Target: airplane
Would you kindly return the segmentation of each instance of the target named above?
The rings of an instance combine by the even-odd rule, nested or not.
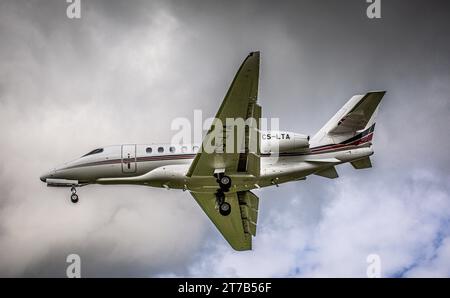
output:
[[[284,131],[260,131],[260,123],[262,108],[257,103],[259,78],[260,52],[251,52],[245,59],[236,74],[208,131],[200,145],[126,144],[97,148],[77,159],[54,169],[41,176],[40,180],[50,186],[71,188],[71,202],[78,203],[77,188],[91,184],[110,185],[120,184],[143,185],[147,186],[188,191],[234,250],[243,251],[252,249],[252,237],[256,236],[259,200],[252,190],[281,184],[286,182],[304,180],[311,174],[333,179],[338,177],[336,166],[348,162],[356,169],[372,168],[370,157],[374,152],[372,142],[377,112],[385,91],[377,91],[354,96],[313,136]],[[241,136],[231,133],[234,128],[223,124],[228,119],[254,119]],[[229,140],[241,141],[230,150],[226,146]],[[216,136],[216,142],[211,143],[212,135]],[[222,142],[217,141],[222,136]]]

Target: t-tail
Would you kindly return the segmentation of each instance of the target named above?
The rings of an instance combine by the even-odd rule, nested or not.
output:
[[[355,147],[371,147],[375,126],[376,117],[380,102],[386,92],[384,91],[378,91],[376,92],[370,92],[364,95],[355,95],[312,137],[310,142],[311,153],[328,152]],[[356,169],[372,167],[369,157],[365,158],[351,163]]]

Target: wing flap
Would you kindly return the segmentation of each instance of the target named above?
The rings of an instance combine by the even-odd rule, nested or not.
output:
[[[254,236],[256,236],[256,224],[248,220],[244,219],[243,222],[244,231],[247,233],[249,233]]]
[[[258,210],[259,200],[256,195],[249,191],[243,192],[238,192],[238,196],[244,227],[245,232],[252,234],[254,236],[256,236],[256,229],[258,214]]]

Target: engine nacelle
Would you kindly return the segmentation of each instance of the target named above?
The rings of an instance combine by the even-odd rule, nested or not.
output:
[[[289,152],[304,151],[309,148],[309,142],[310,136],[291,132],[281,131],[268,131],[266,132],[261,132],[261,153],[274,153]]]

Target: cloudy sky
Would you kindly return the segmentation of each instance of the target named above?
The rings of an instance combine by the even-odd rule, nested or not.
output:
[[[209,276],[228,277],[343,276],[366,277],[368,254],[380,255],[382,276],[450,276],[450,159],[449,155],[450,69],[450,12],[448,1],[382,0],[382,19],[367,19],[365,0],[331,1],[119,1],[81,0],[81,19],[67,19],[65,0],[42,1],[0,0],[0,130],[2,162],[0,166],[0,276],[65,276],[66,256],[72,253],[80,254],[83,276]],[[201,109],[205,118],[214,115],[241,61],[252,50],[261,50],[260,100],[264,117],[279,117],[281,129],[313,134],[353,95],[373,90],[388,90],[378,114],[372,169],[356,171],[346,164],[337,168],[341,178],[333,180],[315,176],[303,181],[257,191],[260,201],[258,233],[251,252],[234,252],[187,193],[142,187],[120,186],[89,186],[79,190],[80,204],[70,204],[68,190],[49,188],[39,181],[39,176],[50,168],[79,156],[98,146],[126,143],[169,142],[175,132],[170,129],[171,121],[178,116],[193,119],[193,109]]]

